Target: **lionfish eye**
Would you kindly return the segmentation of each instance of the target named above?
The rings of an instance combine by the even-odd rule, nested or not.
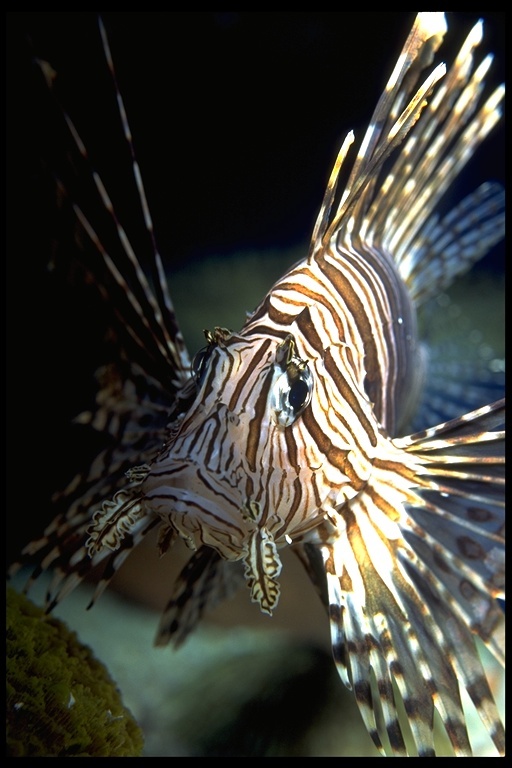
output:
[[[273,386],[270,402],[275,414],[276,421],[282,426],[290,426],[310,403],[313,389],[313,378],[307,363],[295,357],[285,371],[279,375]]]
[[[297,416],[305,407],[309,401],[311,390],[308,382],[305,377],[301,377],[292,383],[289,391],[288,398],[290,406]]]
[[[192,363],[192,372],[195,380],[198,386],[202,383],[207,369],[207,364],[213,348],[213,344],[208,344],[200,349],[193,358]]]

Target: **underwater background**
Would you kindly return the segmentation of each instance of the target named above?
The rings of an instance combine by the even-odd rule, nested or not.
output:
[[[414,17],[408,13],[155,13],[105,13],[104,18],[125,103],[178,318],[192,354],[204,344],[203,329],[217,325],[237,328],[287,266],[303,256],[339,144],[352,127],[360,138]],[[94,369],[109,355],[103,334],[109,318],[77,267],[74,223],[61,212],[62,201],[55,196],[49,169],[65,164],[69,143],[30,58],[34,53],[50,60],[62,80],[65,106],[81,133],[142,256],[149,247],[137,212],[129,159],[115,115],[115,98],[103,58],[95,16],[91,13],[7,13],[7,222],[8,439],[7,484],[8,562],[53,516],[50,498],[101,446],[70,421],[89,404],[95,393]],[[282,598],[273,619],[263,616],[244,591],[216,611],[179,652],[151,647],[159,615],[186,554],[180,543],[160,561],[154,541],[148,541],[128,561],[109,591],[87,612],[88,597],[79,589],[55,610],[106,665],[143,730],[146,755],[376,755],[351,694],[344,689],[331,660],[328,620],[307,578],[292,556],[283,557]],[[460,328],[484,354],[501,361],[504,356],[504,242],[434,305],[437,339],[443,342]],[[457,200],[487,178],[504,181],[504,125],[499,125],[452,190]],[[448,13],[449,37],[457,46],[479,15],[485,20],[483,52],[495,51],[496,83],[504,78],[504,13]],[[108,243],[109,225],[99,209],[92,217]],[[478,754],[487,754],[489,745],[477,735]],[[40,603],[43,595],[39,584],[29,596]]]

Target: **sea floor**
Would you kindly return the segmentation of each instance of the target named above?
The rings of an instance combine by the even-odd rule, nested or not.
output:
[[[267,627],[236,622],[236,599],[231,611],[224,609],[214,623],[206,622],[177,650],[153,647],[159,612],[112,590],[105,592],[91,610],[85,610],[94,589],[90,584],[80,587],[54,611],[106,667],[120,690],[124,704],[129,708],[145,734],[144,756],[376,756],[377,752],[364,728],[352,696],[344,687],[336,672],[326,643],[315,638],[304,614],[305,632],[299,623],[286,629],[281,621],[268,620]],[[496,754],[475,714],[469,711],[470,731],[476,755],[489,756]],[[30,598],[39,605],[44,601],[44,579],[30,591]],[[494,664],[491,668],[503,706],[504,676]],[[20,590],[25,579],[22,574],[14,579],[14,587]],[[451,754],[439,736],[440,754]]]

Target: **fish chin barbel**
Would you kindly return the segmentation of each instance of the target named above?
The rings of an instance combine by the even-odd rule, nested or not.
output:
[[[304,564],[329,612],[335,662],[345,684],[353,689],[367,728],[381,753],[407,754],[395,703],[395,688],[403,698],[415,744],[420,755],[434,755],[432,728],[436,708],[457,755],[471,755],[458,683],[467,689],[500,754],[505,750],[503,729],[475,645],[475,634],[503,662],[503,615],[495,599],[503,596],[503,442],[501,401],[413,435],[401,436],[425,377],[425,354],[416,336],[416,307],[452,282],[503,237],[503,189],[492,183],[484,184],[441,220],[435,209],[477,147],[500,118],[504,87],[483,98],[490,56],[476,66],[473,55],[482,38],[482,23],[476,24],[450,68],[439,65],[423,80],[447,29],[443,13],[419,14],[372,118],[343,191],[337,194],[337,181],[355,139],[350,133],[339,153],[314,230],[309,254],[275,284],[238,333],[218,327],[207,334],[207,344],[191,366],[176,324],[159,257],[155,252],[155,298],[133,252],[127,251],[142,290],[130,300],[150,333],[149,342],[138,329],[127,328],[137,345],[165,358],[170,376],[150,384],[169,393],[165,423],[156,407],[134,401],[108,481],[92,478],[88,488],[24,553],[25,559],[39,562],[34,575],[52,566],[57,577],[49,596],[49,607],[65,596],[97,563],[107,560],[98,595],[135,545],[157,525],[162,554],[178,535],[195,551],[177,583],[159,626],[157,643],[182,642],[206,610],[246,581],[252,598],[268,614],[278,607],[281,547],[290,546]],[[149,412],[153,429],[143,450],[136,452],[127,437]],[[120,406],[108,398],[108,381],[100,394],[97,419]],[[102,246],[81,209],[74,207],[80,222],[101,251]],[[104,251],[104,261],[121,288],[125,279]],[[67,117],[79,151],[86,153],[79,136]],[[114,71],[106,37],[102,30],[109,67]]]

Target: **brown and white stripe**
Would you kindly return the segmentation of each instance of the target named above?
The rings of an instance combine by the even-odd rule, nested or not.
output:
[[[302,561],[329,612],[334,659],[345,684],[352,688],[370,735],[381,753],[434,755],[433,719],[437,709],[456,755],[472,754],[458,685],[466,688],[499,753],[504,753],[504,732],[474,640],[477,635],[502,662],[503,615],[496,599],[503,597],[504,462],[501,401],[414,435],[404,434],[426,374],[425,356],[417,336],[416,306],[452,282],[504,235],[504,194],[498,184],[484,184],[441,219],[438,204],[474,151],[500,118],[504,88],[485,94],[489,57],[477,66],[473,56],[482,38],[482,23],[475,25],[451,66],[439,65],[426,75],[447,29],[443,13],[419,13],[374,114],[341,194],[337,192],[338,179],[347,166],[354,134],[348,134],[331,174],[307,256],[278,280],[238,333],[219,327],[207,333],[207,344],[191,364],[174,315],[156,245],[151,281],[146,278],[98,174],[93,176],[100,199],[113,218],[125,255],[124,270],[109,255],[80,207],[74,206],[77,218],[99,252],[131,323],[125,332],[135,359],[123,358],[127,372],[123,378],[116,369],[103,381],[96,413],[83,417],[120,436],[119,446],[69,487],[77,499],[24,554],[37,562],[35,575],[54,567],[58,578],[48,597],[50,608],[101,561],[107,560],[99,594],[133,548],[157,525],[162,554],[179,535],[194,551],[175,588],[159,626],[157,643],[182,642],[204,612],[246,581],[252,599],[270,615],[279,603],[280,549],[290,546]],[[154,232],[138,167],[133,163],[148,233]],[[411,730],[412,750],[397,712],[400,697]],[[86,150],[70,119],[66,118],[79,154],[86,159]],[[131,137],[122,101],[118,96],[125,136],[131,149]],[[108,64],[114,76],[108,41],[101,29]]]

